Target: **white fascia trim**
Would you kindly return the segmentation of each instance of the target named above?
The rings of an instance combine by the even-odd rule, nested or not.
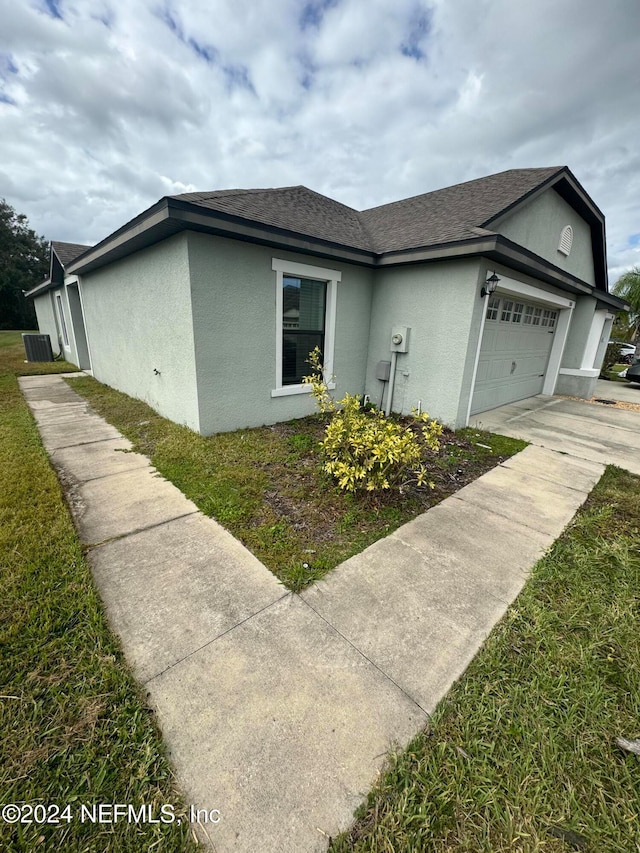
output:
[[[310,393],[310,386],[306,385],[285,386],[282,382],[282,335],[283,295],[282,280],[284,274],[327,282],[325,314],[325,352],[324,357],[325,377],[332,377],[334,372],[335,329],[337,306],[337,285],[341,280],[341,271],[293,262],[278,258],[272,258],[272,268],[276,273],[276,386],[271,392],[271,397],[289,396],[296,394]],[[335,388],[335,383],[328,382],[329,389]]]
[[[504,277],[502,277],[498,286],[497,291],[521,296],[539,302],[562,308],[573,308],[576,301],[538,288],[531,285]]]
[[[559,373],[564,375],[568,375],[588,377],[592,378],[600,375],[600,371],[596,369],[590,368],[560,368]]]

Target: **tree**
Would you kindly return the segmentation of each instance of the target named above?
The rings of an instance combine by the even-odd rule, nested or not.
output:
[[[3,198],[0,202],[0,329],[30,329],[36,327],[36,319],[32,301],[25,299],[23,293],[40,283],[49,271],[49,255],[48,244],[29,227],[26,215],[17,213]]]
[[[620,297],[629,303],[631,307],[629,314],[629,320],[633,331],[632,340],[636,338],[640,329],[640,266],[636,266],[624,274],[623,274],[613,287],[614,294]]]

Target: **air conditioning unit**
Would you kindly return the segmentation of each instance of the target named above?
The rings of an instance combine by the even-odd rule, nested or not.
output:
[[[46,334],[41,334],[23,333],[22,336],[26,354],[27,362],[53,362],[54,358],[51,345],[50,336]]]

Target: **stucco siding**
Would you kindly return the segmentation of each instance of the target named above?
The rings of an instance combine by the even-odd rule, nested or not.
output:
[[[528,249],[563,270],[595,286],[593,254],[590,225],[554,190],[550,189],[519,209],[496,227],[499,232],[514,242]],[[573,231],[573,244],[568,258],[558,250],[562,229],[569,224]]]
[[[46,334],[50,336],[51,344],[53,353],[57,355],[60,351],[60,347],[58,339],[58,329],[56,321],[52,299],[52,291],[49,291],[34,299],[34,307],[35,307],[38,329],[42,334]]]
[[[408,414],[421,400],[422,409],[448,425],[459,425],[459,406],[463,385],[472,360],[469,350],[472,343],[471,332],[477,308],[478,260],[469,260],[378,270],[374,284],[370,339],[366,378],[366,390],[374,403],[380,405],[383,385],[376,377],[377,362],[391,360],[390,343],[392,326],[403,325],[411,328],[408,353],[398,354],[393,409]]]
[[[577,296],[571,324],[567,336],[561,367],[566,368],[580,368],[587,365],[583,365],[583,358],[593,322],[597,304],[596,299],[588,296]],[[594,367],[591,363],[588,367]]]
[[[276,258],[340,271],[343,275],[337,286],[337,303],[334,371],[336,378],[336,396],[363,392],[371,299],[371,270],[348,264],[198,233],[188,233],[200,423],[203,434],[274,423],[307,415],[315,411],[315,404],[308,394],[272,397],[271,391],[276,387],[276,273],[272,268],[272,260]]]
[[[195,430],[199,429],[189,277],[187,237],[184,232],[100,269],[82,276],[82,294],[87,335],[90,346],[93,373],[96,379],[147,403],[164,416]]]

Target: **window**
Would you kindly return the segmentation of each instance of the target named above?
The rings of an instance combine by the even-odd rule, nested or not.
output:
[[[544,310],[542,321],[540,325],[551,328],[555,326],[557,315],[557,311],[548,310]]]
[[[538,307],[534,307],[533,320],[533,325],[536,326],[540,325],[540,321],[542,313],[542,309]]]
[[[326,296],[326,282],[283,275],[283,302],[282,325],[283,330],[282,357],[282,385],[300,385],[303,377],[309,373],[307,361],[309,353],[317,346],[324,355]]]
[[[488,320],[496,320],[498,316],[498,312],[500,303],[500,297],[493,295],[488,299],[486,318]]]
[[[534,311],[533,306],[527,305],[525,309],[525,313],[523,321],[524,325],[532,325],[533,311]]]
[[[510,322],[513,305],[513,301],[505,300],[502,306],[501,321],[506,322]]]
[[[516,303],[514,307],[512,319],[512,323],[520,323],[522,319],[522,315],[523,313],[524,307],[523,303]]]
[[[310,352],[317,346],[321,351],[328,379],[333,373],[334,344],[337,284],[341,279],[341,272],[277,259],[273,259],[272,267],[276,274],[276,386],[271,396],[282,396],[310,391],[310,386],[302,384],[302,378],[311,371],[307,361]]]
[[[69,341],[65,319],[63,308],[61,292],[56,292],[56,302],[58,310],[63,340],[64,345],[69,348]]]

